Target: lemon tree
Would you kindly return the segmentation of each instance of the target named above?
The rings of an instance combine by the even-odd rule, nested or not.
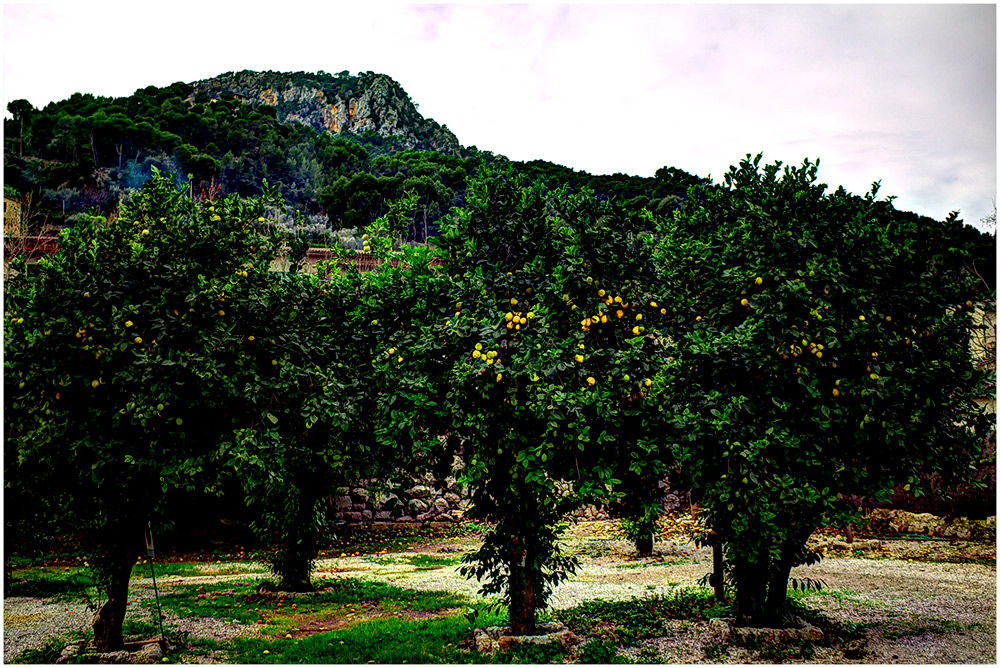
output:
[[[421,269],[410,280],[411,289],[427,297],[412,301],[408,319],[392,326],[375,357],[381,374],[399,389],[386,393],[380,420],[386,439],[406,442],[428,461],[458,454],[471,502],[467,515],[492,521],[481,548],[467,559],[462,572],[481,580],[483,594],[498,594],[508,606],[514,633],[533,633],[536,609],[544,606],[553,586],[572,573],[576,561],[558,550],[556,539],[559,520],[583,503],[608,501],[619,494],[620,472],[662,459],[662,446],[653,428],[660,411],[644,397],[666,348],[666,338],[656,335],[661,312],[652,306],[646,279],[650,274],[642,259],[649,237],[631,231],[642,226],[586,193],[575,196],[523,184],[504,164],[492,164],[470,183],[467,207],[455,211],[442,224],[438,252],[444,261],[443,270]]]
[[[761,157],[748,157],[726,174],[722,188],[696,188],[683,209],[660,221],[657,259],[661,279],[676,303],[675,355],[659,377],[687,483],[704,501],[709,529],[722,539],[734,587],[739,624],[778,625],[784,613],[790,567],[817,559],[805,550],[805,540],[822,521],[849,516],[845,496],[884,496],[896,486],[918,492],[923,471],[961,477],[982,455],[982,443],[991,430],[971,400],[981,379],[968,351],[971,304],[981,296],[963,265],[967,256],[954,215],[943,223],[896,210],[890,200],[876,199],[877,185],[863,198],[817,184],[817,165],[806,161],[802,166],[760,165]]]
[[[165,175],[157,174],[121,204],[118,215],[109,219],[91,218],[61,232],[59,253],[34,265],[15,264],[13,275],[5,284],[5,483],[56,508],[64,531],[81,535],[105,599],[94,620],[95,641],[100,650],[121,647],[129,575],[143,545],[143,531],[151,521],[156,529],[169,522],[170,498],[181,493],[214,493],[229,454],[219,443],[227,441],[242,418],[244,388],[233,381],[240,367],[256,354],[241,323],[271,291],[268,265],[280,238],[264,221],[265,209],[277,201],[270,191],[258,199],[194,203]]]

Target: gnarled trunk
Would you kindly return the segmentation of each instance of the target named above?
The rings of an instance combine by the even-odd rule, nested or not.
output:
[[[639,557],[648,557],[652,555],[654,542],[652,531],[651,533],[635,538],[634,543],[638,558]]]
[[[516,541],[512,548],[511,553],[512,558],[509,567],[509,589],[510,607],[509,611],[511,631],[513,635],[534,635],[536,631],[535,624],[535,613],[536,609],[535,592],[536,581],[539,574],[532,571],[526,549],[521,541]]]
[[[119,650],[124,647],[122,630],[128,599],[128,587],[131,573],[136,560],[136,552],[131,550],[122,550],[109,561],[110,577],[106,589],[103,593],[107,599],[94,616],[92,627],[94,632],[94,645],[96,650],[102,652]]]

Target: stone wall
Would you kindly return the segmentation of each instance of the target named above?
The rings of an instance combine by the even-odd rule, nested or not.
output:
[[[456,522],[462,520],[469,505],[465,488],[451,476],[440,482],[427,477],[416,480],[409,487],[391,492],[381,491],[369,481],[362,481],[358,486],[338,488],[335,495],[327,498],[327,516],[337,523],[357,524],[366,525],[380,523],[411,522]],[[660,507],[665,512],[673,511],[690,504],[686,493],[671,491],[666,482],[660,482]],[[586,506],[573,513],[575,517],[584,520],[606,520],[618,515],[613,508]]]

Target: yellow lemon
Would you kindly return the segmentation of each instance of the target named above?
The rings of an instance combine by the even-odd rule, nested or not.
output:
[[[140,344],[144,341],[143,340],[140,336],[136,336],[134,339],[134,343],[139,344]]]
[[[593,377],[588,377],[587,380],[588,384],[592,386],[596,383],[596,379]]]
[[[640,334],[640,329],[638,326],[634,326],[636,327],[633,327],[632,332],[634,336],[639,336]]]
[[[581,363],[584,361],[584,357],[581,355],[577,354],[574,359],[577,363]]]
[[[481,354],[479,350],[474,350],[472,354],[473,359],[477,359],[481,357]]]
[[[742,298],[744,299],[741,299],[740,304],[745,307],[749,304],[748,300],[746,298]]]
[[[500,373],[499,372],[496,376],[496,382],[500,382],[502,379],[502,374]]]
[[[133,322],[131,320],[127,320],[124,327],[129,328],[133,326]]]
[[[623,317],[624,314],[622,310],[621,311],[620,309],[616,311],[616,315],[619,319]]]
[[[755,282],[756,285],[761,285],[763,281],[762,277],[756,277],[754,282]]]
[[[635,318],[636,321],[641,321],[643,317],[641,313],[639,314],[637,314]]]
[[[832,391],[833,396],[835,397],[839,397],[840,393],[838,389],[834,388]]]
[[[645,379],[644,384],[647,387],[651,386],[652,382],[650,379]]]
[[[476,343],[475,346],[475,350],[477,351],[481,351],[482,349],[482,344],[480,343]]]
[[[651,301],[650,303],[650,307],[655,308],[657,308],[657,304],[655,301]]]
[[[517,299],[515,298],[511,298],[510,303],[512,306],[516,306],[518,303]]]
[[[606,291],[604,289],[600,289],[598,293],[599,297],[603,297],[606,295]]]
[[[865,321],[865,317],[864,315],[860,315],[858,318],[859,321]]]

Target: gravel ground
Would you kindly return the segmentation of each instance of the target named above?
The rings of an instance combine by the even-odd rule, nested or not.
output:
[[[909,556],[948,558],[972,555],[978,558],[995,556],[995,545],[889,541],[859,545],[859,551],[879,551],[883,559],[832,556],[815,565],[793,569],[792,577],[824,580],[825,588],[806,597],[807,604],[822,611],[832,622],[869,625],[862,658],[847,661],[841,648],[818,647],[807,663],[996,663],[996,566],[973,563],[931,563],[905,560]],[[633,560],[629,544],[609,538],[606,525],[586,523],[567,540],[566,550],[580,557],[581,569],[555,590],[550,602],[554,609],[567,608],[589,599],[624,600],[653,593],[666,594],[678,587],[693,586],[711,569],[711,550],[677,542],[657,543],[658,557],[644,560]],[[475,539],[447,539],[418,544],[401,554],[323,559],[317,563],[317,578],[366,577],[408,588],[457,591],[476,597],[479,584],[460,577],[457,565],[426,568],[406,563],[406,555],[459,556],[475,547]],[[86,629],[92,616],[80,603],[49,604],[33,598],[5,598],[4,603],[4,661],[8,661],[25,649],[43,647],[50,638]],[[666,663],[747,663],[755,661],[747,651],[733,646],[723,655],[706,658],[706,649],[714,640],[704,623],[675,622],[666,637],[650,640],[625,652],[635,661]],[[166,619],[168,626],[196,637],[213,638],[223,642],[237,635],[256,633],[256,629],[219,621]],[[183,583],[214,583],[236,578],[243,580],[265,577],[264,572],[222,576],[170,577],[159,580],[162,587]],[[133,606],[139,615],[146,616],[149,609]],[[133,586],[149,584],[139,580]]]

